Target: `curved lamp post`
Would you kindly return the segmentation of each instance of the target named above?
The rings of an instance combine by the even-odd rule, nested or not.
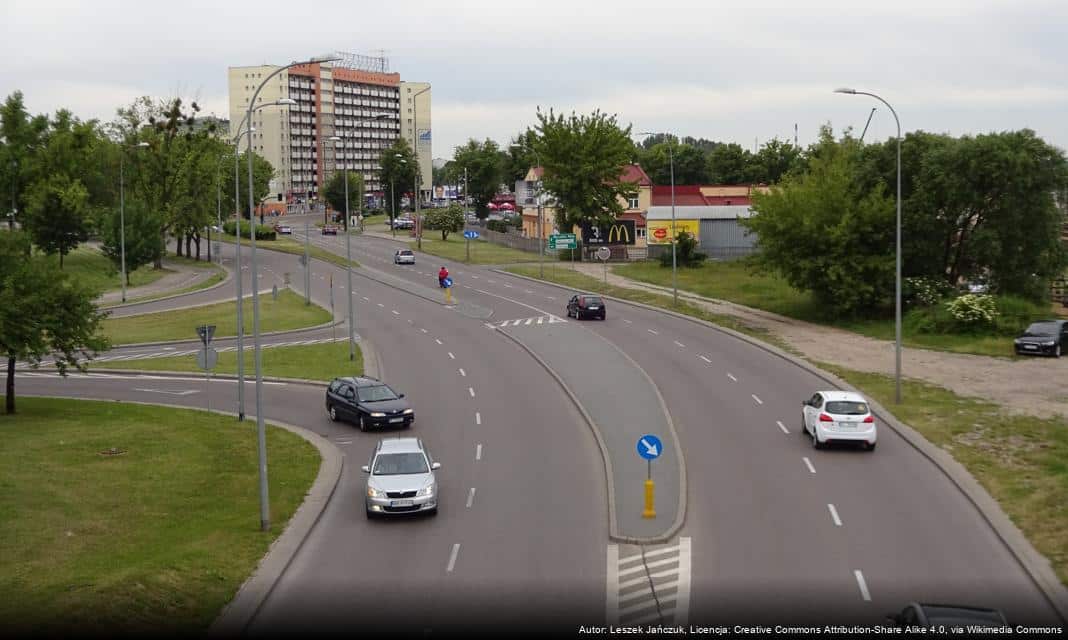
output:
[[[893,107],[881,97],[873,93],[861,91],[850,88],[838,88],[833,92],[852,95],[864,95],[872,97],[883,103],[891,112],[894,117],[897,129],[897,180],[896,203],[896,259],[895,282],[895,404],[901,404],[901,354],[902,332],[901,307],[902,235],[901,200],[901,131],[899,119]]]
[[[136,149],[150,147],[149,143],[142,141],[133,145],[123,146],[120,155],[120,242],[121,264],[121,279],[122,293],[121,298],[123,303],[127,301],[126,286],[126,282],[127,276],[126,272],[125,251],[124,195],[124,164],[125,152],[127,148],[132,148]]]
[[[265,427],[262,405],[262,362],[259,309],[257,258],[254,224],[253,196],[254,192],[253,174],[252,139],[250,134],[247,140],[250,237],[251,273],[253,300],[253,322],[255,377],[256,414],[259,462],[261,530],[267,531],[270,527],[268,496]],[[246,119],[252,125],[252,114],[255,109],[256,99],[263,88],[272,78],[287,69],[295,66],[340,60],[337,56],[327,55],[312,58],[308,60],[292,62],[273,71],[262,80],[249,100]]]
[[[669,142],[668,148],[670,167],[671,187],[672,227],[672,274],[673,304],[677,306],[678,302],[677,275],[677,253],[676,249],[677,243],[676,218],[675,211],[675,190],[673,160],[673,144]],[[641,132],[637,135],[657,135],[656,132]]]

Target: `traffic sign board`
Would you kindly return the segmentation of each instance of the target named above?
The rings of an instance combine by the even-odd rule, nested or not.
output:
[[[611,256],[611,250],[607,247],[603,246],[599,247],[596,253],[596,256],[603,261],[607,261]]]
[[[212,340],[216,327],[215,325],[201,325],[196,328],[198,334],[201,339],[203,344],[208,345]]]
[[[447,277],[443,279],[443,284],[445,288],[449,288],[452,287],[453,283],[451,277]]]
[[[208,347],[197,352],[197,364],[199,368],[206,370],[214,369],[217,363],[218,353],[214,348]]]
[[[470,239],[475,239],[479,237],[479,232],[472,230],[466,230],[463,234],[465,238]]]
[[[647,434],[640,437],[637,443],[637,450],[640,457],[647,460],[652,460],[658,458],[662,452],[662,444],[659,438],[651,434]]]
[[[576,239],[574,234],[552,234],[549,238],[549,249],[574,249],[577,245]]]

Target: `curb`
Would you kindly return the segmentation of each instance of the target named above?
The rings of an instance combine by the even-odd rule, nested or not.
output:
[[[123,375],[136,375],[178,378],[193,378],[204,382],[205,377],[198,372],[191,372],[160,370],[130,369],[109,369],[90,370],[89,373],[95,376],[106,376],[114,374]],[[276,382],[309,386],[317,386],[321,387],[329,384],[329,381],[323,381],[308,379],[262,376],[261,379],[266,382]],[[218,379],[237,380],[239,376],[230,374],[212,374],[209,379],[214,380]],[[254,383],[255,375],[245,375],[245,384]],[[57,371],[51,368],[42,368],[38,371]]]
[[[1018,562],[1060,617],[1068,623],[1068,589],[1061,583],[1048,559],[1038,552],[997,503],[964,466],[930,442],[915,430],[901,422],[883,406],[868,397],[869,402],[887,425],[918,452],[934,464],[958,489],[975,508]],[[601,294],[606,298],[618,303],[673,316],[716,330],[744,341],[784,360],[842,389],[859,391],[844,380],[776,347],[734,330],[677,312]],[[498,273],[570,291],[572,288],[493,268]]]
[[[218,267],[227,275],[222,281],[212,286],[183,293],[175,294],[147,300],[134,301],[120,304],[100,307],[101,310],[125,309],[134,306],[153,303],[210,291],[228,284],[233,279],[233,271],[224,267]]]
[[[301,437],[318,449],[322,459],[317,476],[303,501],[291,517],[286,527],[274,541],[251,575],[240,587],[232,599],[213,622],[206,633],[207,637],[231,637],[239,635],[246,629],[303,544],[312,528],[316,525],[337,487],[344,464],[343,456],[338,448],[323,438],[301,427],[271,419],[268,424],[284,429]],[[208,412],[237,418],[236,413],[163,403],[105,400],[45,395],[21,394],[25,397],[59,398],[92,402],[116,402]],[[254,415],[246,414],[246,419],[255,419]]]
[[[333,320],[329,322],[309,327],[271,332],[261,332],[259,336],[280,336],[298,333],[308,331],[315,331],[340,325],[347,320],[343,318],[338,320]],[[194,342],[198,342],[196,338],[191,339],[141,343],[133,343],[117,345],[112,349],[134,348],[173,345]],[[237,336],[222,336],[218,339],[227,340],[233,339],[236,340]],[[245,339],[251,339],[251,334],[245,334]]]

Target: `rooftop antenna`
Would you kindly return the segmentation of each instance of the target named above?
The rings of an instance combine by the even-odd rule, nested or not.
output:
[[[872,118],[877,108],[873,107],[869,115],[867,122],[860,138],[860,142],[862,143],[867,130],[870,124]]]

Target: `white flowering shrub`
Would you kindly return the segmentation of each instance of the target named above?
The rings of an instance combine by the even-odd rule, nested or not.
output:
[[[944,279],[922,276],[905,278],[903,282],[903,295],[909,305],[918,306],[932,306],[939,302],[951,292],[952,288]]]
[[[975,329],[995,326],[1000,314],[994,297],[986,294],[964,294],[946,303],[946,307],[952,317],[959,327],[967,329]]]

